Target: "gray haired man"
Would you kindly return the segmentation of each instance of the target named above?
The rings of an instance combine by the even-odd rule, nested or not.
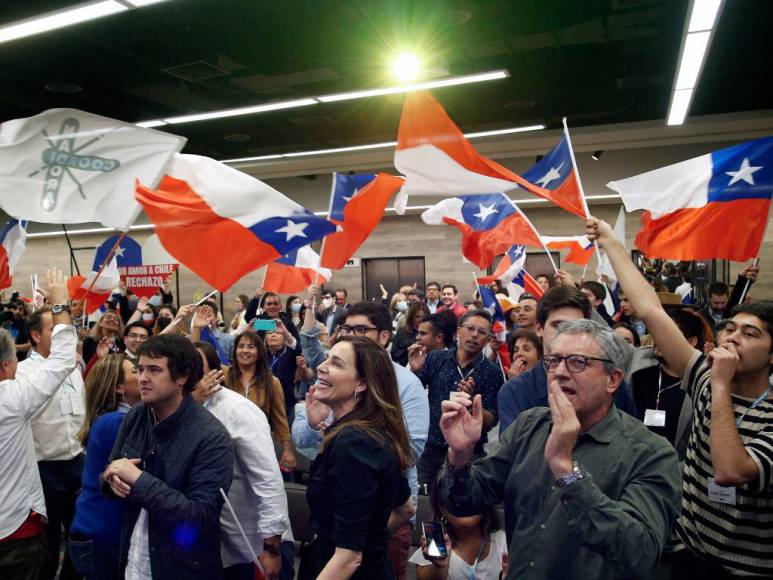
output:
[[[487,506],[504,501],[510,565],[508,578],[652,578],[679,507],[680,471],[676,454],[668,442],[614,406],[613,399],[626,367],[628,352],[622,340],[608,328],[588,319],[562,323],[542,360],[548,374],[549,408],[535,408],[522,413],[500,438],[502,445],[497,452],[470,465],[471,453],[481,432],[482,410],[480,398],[457,392],[442,406],[441,429],[450,449],[439,486],[442,502],[457,517],[478,514]]]

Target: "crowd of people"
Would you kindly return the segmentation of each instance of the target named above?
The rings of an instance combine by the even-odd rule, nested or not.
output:
[[[166,287],[147,299],[118,288],[97,319],[84,317],[83,304],[68,299],[63,273],[49,270],[42,302],[34,306],[15,296],[6,306],[0,338],[0,571],[5,579],[232,579],[275,578],[406,578],[412,567],[418,579],[583,578],[773,577],[773,400],[770,377],[773,363],[773,302],[748,297],[759,268],[747,266],[732,288],[720,282],[709,285],[705,304],[693,304],[689,269],[677,264],[634,264],[607,224],[591,217],[586,232],[606,252],[617,280],[575,280],[563,270],[536,278],[544,294],[511,296],[500,282],[492,285],[506,318],[506,336],[494,334],[492,315],[474,294],[464,298],[453,284],[408,285],[391,295],[382,286],[382,301],[350,303],[346,289],[311,288],[288,298],[257,288],[254,296],[238,295],[226,318],[214,299],[176,306]],[[295,546],[285,483],[304,483],[314,540]],[[415,544],[413,530],[430,519],[442,531]],[[432,515],[416,516],[420,502],[430,503]]]

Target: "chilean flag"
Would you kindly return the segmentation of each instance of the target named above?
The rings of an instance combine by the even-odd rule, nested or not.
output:
[[[308,246],[304,246],[285,255],[267,265],[262,286],[265,290],[281,294],[297,293],[313,284],[319,284],[328,281],[333,273],[328,269],[320,267],[319,256]]]
[[[338,174],[334,179],[333,200],[331,204],[331,217],[338,227],[336,232],[326,237],[322,244],[321,257],[321,265],[327,268],[338,269],[343,268],[349,260],[369,236],[383,217],[387,205],[392,196],[403,186],[404,178],[381,173],[364,185],[361,189],[352,191],[337,188]],[[342,210],[335,210],[342,204],[336,202],[336,197],[340,197],[344,202]],[[357,180],[348,180],[348,187],[353,187],[358,184]],[[351,196],[337,195],[343,191],[351,191]],[[355,178],[359,176],[345,176]]]
[[[480,268],[487,268],[497,255],[505,252],[515,243],[542,247],[539,235],[528,219],[507,196],[501,193],[480,195],[465,195],[443,200],[422,213],[422,221],[432,225],[447,224],[455,226],[462,234],[462,252],[465,257]]]
[[[428,92],[419,91],[406,94],[398,132],[398,142],[394,160],[395,168],[406,177],[406,181],[395,207],[405,207],[407,195],[425,195],[442,196],[464,194],[485,194],[489,192],[504,192],[520,186],[541,197],[552,200],[552,193],[543,187],[532,183],[497,163],[478,154],[438,101]]]
[[[627,212],[643,208],[642,227],[636,237],[636,246],[648,257],[682,260],[726,259],[736,261],[744,261],[758,256],[767,224],[773,190],[773,136],[744,143],[623,180],[609,183],[607,186],[621,194]]]
[[[567,137],[563,135],[555,147],[533,166],[523,174],[523,178],[547,191],[548,195],[541,195],[560,207],[586,220],[586,214],[578,182],[578,177],[573,165]]]
[[[12,284],[12,276],[15,266],[24,250],[26,245],[26,232],[27,220],[20,221],[14,218],[9,220],[0,233],[0,289],[10,288]]]
[[[479,292],[482,305],[482,308],[490,313],[492,317],[492,323],[491,328],[498,341],[504,342],[506,334],[506,324],[504,311],[502,310],[501,306],[492,289],[485,286],[479,286],[478,290]]]
[[[147,213],[163,246],[170,254],[197,274],[209,285],[223,292],[248,273],[334,231],[335,224],[317,216],[261,181],[212,159],[195,155],[175,154],[169,167],[157,190],[152,190],[138,183],[135,196]]]
[[[345,220],[344,211],[349,201],[363,188],[376,178],[376,174],[345,174],[337,172],[333,174],[333,182],[331,196],[330,212],[329,219],[336,223],[340,223]]]
[[[525,291],[530,293],[540,300],[544,292],[536,281],[524,268],[526,259],[526,248],[521,245],[514,245],[506,252],[500,261],[495,271],[491,276],[480,277],[476,278],[479,285],[492,283],[497,279],[507,286],[511,298],[516,299]]]
[[[111,293],[121,283],[116,254],[110,260],[103,270],[99,273],[103,261],[98,262],[88,276],[71,276],[67,282],[68,294],[72,300],[84,300],[84,311],[89,315],[99,310],[110,297]]]
[[[564,249],[569,249],[569,253],[564,258],[566,262],[574,263],[583,266],[589,263],[594,251],[593,243],[585,236],[556,237],[554,236],[540,236],[543,242],[547,248],[559,250]]]

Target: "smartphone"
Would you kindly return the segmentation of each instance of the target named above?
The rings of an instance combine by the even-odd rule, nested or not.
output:
[[[444,529],[442,523],[438,522],[426,521],[422,523],[423,533],[427,543],[428,549],[428,558],[442,559],[448,556],[444,538]]]
[[[257,331],[275,331],[277,326],[276,324],[276,320],[264,319],[257,319],[252,323],[252,328]]]

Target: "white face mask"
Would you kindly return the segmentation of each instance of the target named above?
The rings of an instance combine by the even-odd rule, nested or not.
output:
[[[399,312],[404,312],[408,309],[408,305],[407,301],[399,301],[396,303],[396,307]]]
[[[302,305],[301,303],[292,303],[291,305],[291,309],[293,313],[299,313],[301,309]]]
[[[148,302],[152,305],[157,307],[161,305],[162,301],[161,296],[157,295],[154,295],[149,298]]]
[[[153,320],[154,316],[152,313],[143,313],[142,316],[142,320],[146,321],[150,321]]]
[[[324,299],[323,299],[321,304],[323,308],[329,308],[332,306],[333,302],[334,301],[330,298],[326,298]]]

